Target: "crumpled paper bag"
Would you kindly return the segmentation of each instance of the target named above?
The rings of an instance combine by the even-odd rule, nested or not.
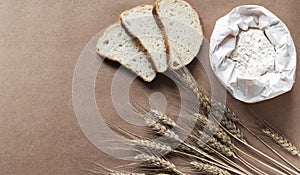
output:
[[[276,97],[291,90],[294,83],[295,83],[296,61],[296,49],[293,40],[289,31],[285,24],[276,16],[264,7],[255,5],[244,5],[235,8],[228,14],[217,21],[210,42],[210,56],[211,66],[215,74],[227,90],[238,100],[248,103],[253,103],[262,101]],[[250,28],[255,28],[264,30],[269,40],[275,47],[276,52],[275,63],[275,72],[267,73],[261,76],[252,78],[242,77],[237,70],[233,61],[227,58],[235,48],[238,34],[242,30],[246,31]]]

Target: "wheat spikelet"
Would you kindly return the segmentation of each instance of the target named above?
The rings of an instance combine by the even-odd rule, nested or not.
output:
[[[172,147],[165,144],[149,140],[135,139],[137,140],[132,140],[132,142],[135,146],[148,150],[166,154],[173,151]]]
[[[215,138],[211,136],[204,132],[200,131],[199,132],[200,136],[204,143],[204,144],[199,143],[201,144],[198,145],[206,151],[211,151],[211,147],[212,148],[219,152],[228,157],[230,157],[234,156],[232,149],[225,145],[224,145]]]
[[[154,156],[146,154],[140,154],[136,156],[135,155],[135,159],[144,161],[148,163],[153,166],[160,168],[163,168],[164,170],[172,172],[178,175],[186,175],[179,170],[178,170],[174,164],[167,160],[163,159],[159,157]]]
[[[224,170],[216,166],[210,164],[198,162],[193,161],[195,162],[191,162],[191,166],[192,164],[196,170],[202,173],[213,175],[231,175],[231,173],[226,170]]]
[[[281,134],[270,128],[263,128],[262,131],[265,134],[269,137],[282,148],[290,153],[291,155],[298,156],[300,157],[300,152],[294,144],[287,138]]]

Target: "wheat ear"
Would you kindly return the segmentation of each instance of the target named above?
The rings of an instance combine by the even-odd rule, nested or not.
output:
[[[197,85],[197,84],[192,76],[188,71],[189,70],[181,70],[183,71],[178,71],[177,74],[175,74],[182,84],[189,89],[193,91],[196,95],[200,103],[201,108],[203,109],[205,113],[210,113],[212,109],[213,110],[216,110],[223,114],[229,119],[235,122],[239,121],[239,119],[231,109],[227,106],[219,102],[213,102],[210,97],[206,95],[203,91],[201,91]]]
[[[149,140],[136,139],[131,141],[133,144],[139,148],[141,148],[148,151],[152,151],[160,153],[165,154],[172,152],[173,150],[171,146],[161,143],[150,140]]]
[[[153,117],[158,118],[161,122],[162,123],[165,125],[172,127],[177,127],[177,125],[175,121],[173,120],[168,116],[157,110],[151,109],[151,115],[152,113]]]
[[[190,165],[193,165],[196,170],[202,173],[213,175],[231,175],[231,173],[226,170],[224,170],[216,166],[209,164],[200,162],[196,162],[194,161],[190,163],[192,164]]]
[[[149,117],[147,117],[146,116],[145,121],[150,128],[155,131],[156,131],[157,134],[167,137],[167,138],[175,141],[182,142],[182,141],[177,134],[169,129],[163,125],[160,125],[162,124],[156,122],[153,118]]]
[[[235,122],[235,123],[240,121],[238,117],[236,115],[228,106],[223,104],[224,103],[216,102],[212,102],[211,105],[212,103],[212,108],[215,109],[221,113],[225,115],[225,117],[234,122]]]
[[[146,154],[140,154],[136,156],[135,155],[135,159],[144,161],[148,163],[153,166],[164,169],[164,170],[172,172],[178,175],[186,175],[176,168],[175,164],[174,164],[169,161],[162,158]]]
[[[187,143],[180,139],[178,135],[166,127],[156,122],[152,117],[149,117],[145,118],[146,123],[152,128],[152,130],[156,131],[157,134],[162,135],[171,140],[177,141],[177,142],[181,143],[178,147],[184,151],[196,154],[196,155],[203,156],[209,159],[214,161],[219,164],[225,166],[227,166],[224,162],[211,156],[202,150],[194,146]],[[214,153],[216,153],[220,155],[222,155],[222,154],[215,150],[214,149]],[[229,161],[231,160],[227,159],[225,160]],[[211,147],[210,149],[212,149]],[[231,163],[233,163],[232,161]]]
[[[225,117],[224,116],[220,123],[231,133],[238,138],[244,141],[246,141],[242,132],[238,126],[231,120]]]
[[[221,121],[223,121],[223,126],[230,132],[238,138],[244,141],[245,141],[243,134],[240,129],[236,126],[235,122],[239,121],[238,117],[230,110],[230,108],[223,104],[218,102],[214,102],[198,88],[197,84],[190,74],[188,74],[186,69],[186,71],[183,71],[183,73],[179,72],[176,74],[181,81],[183,85],[191,90],[196,94],[197,98],[199,101],[201,109],[203,110],[206,115],[210,114],[211,116],[213,112],[213,117]]]
[[[211,136],[204,132],[200,131],[199,132],[201,139],[205,144],[200,143],[199,146],[205,150],[205,151],[209,151],[212,149],[209,149],[212,148],[219,152],[228,157],[230,157],[234,156],[232,149],[218,141],[217,139],[212,136]],[[209,148],[207,146],[211,147]]]
[[[232,150],[228,146],[224,145],[218,141],[218,140],[213,137],[210,136],[206,133],[201,132],[203,131],[199,131],[199,133],[202,137],[202,141],[203,139],[204,143],[199,143],[199,146],[201,146],[201,148],[208,152],[213,153],[213,152],[211,149],[218,151],[224,155],[228,157],[232,157],[234,154]],[[180,128],[182,128],[175,123],[168,115],[162,113],[157,110],[151,110],[152,113],[154,117],[158,118],[163,124],[174,127]],[[192,137],[198,141],[200,140],[193,135],[190,136]],[[210,147],[207,147],[208,146]]]
[[[204,126],[205,126],[206,130],[211,132],[215,137],[223,143],[230,147],[231,149],[234,146],[232,141],[230,137],[223,129],[219,127],[219,125],[210,120],[205,116],[201,114],[195,114],[195,116],[200,123]]]
[[[230,133],[232,137],[233,137],[238,141],[245,145],[246,146],[251,150],[255,152],[265,158],[272,162],[275,165],[280,168],[281,168],[281,170],[287,171],[295,174],[299,174],[299,173],[290,168],[278,161],[264,153],[251,145],[247,142],[244,141],[240,139],[235,137],[235,136]],[[249,157],[254,160],[267,167],[283,175],[287,175],[286,174],[279,170],[269,165],[254,157],[248,154],[240,149],[234,145],[234,148],[238,151]]]
[[[169,146],[165,144],[149,140],[145,140],[137,139],[136,140],[132,140],[132,143],[137,146],[142,148],[148,151],[153,151],[166,154],[172,152],[175,154],[179,154],[183,156],[186,156],[190,158],[194,158],[198,160],[212,164],[218,167],[222,167],[222,168],[230,170],[236,172],[240,173],[239,171],[232,168],[226,167],[214,162],[208,160],[204,158],[196,156],[195,154],[191,154],[175,150],[174,150]]]
[[[281,134],[270,128],[263,128],[262,131],[265,134],[269,137],[282,148],[287,151],[292,155],[300,157],[300,153],[296,146],[286,137]]]
[[[153,129],[152,130],[156,131],[157,134],[162,135],[168,138],[168,139],[176,141],[180,143],[179,148],[186,152],[193,153],[200,156],[200,155],[214,161],[220,165],[225,166],[227,166],[224,162],[212,156],[211,156],[202,150],[192,145],[185,142],[181,139],[179,137],[177,134],[161,124],[157,122],[152,118],[154,117],[146,117],[144,118],[149,127]],[[213,148],[210,147],[210,146],[206,147],[212,151],[216,154],[221,158],[232,165],[239,168],[240,170],[249,174],[250,174],[248,171],[241,167],[236,164],[221,153]],[[213,124],[210,126],[217,130],[216,135],[220,137],[224,141],[227,139],[231,140],[230,139],[230,138],[221,128],[217,127],[216,129]],[[206,121],[210,122],[205,116],[202,117],[206,119]],[[202,141],[200,140],[198,139],[198,141]],[[239,173],[242,174],[244,173]]]
[[[220,152],[224,155],[228,157],[232,157],[234,154],[230,148],[225,145],[224,145],[218,141],[218,140],[213,137],[210,136],[206,133],[201,132],[203,131],[199,131],[200,135],[202,135],[202,140],[207,141],[203,144],[201,143],[198,145],[206,151],[212,153],[211,148],[215,149],[215,150]],[[177,125],[170,117],[165,114],[162,113],[157,110],[151,110],[152,113],[154,117],[158,118],[163,124],[174,127],[180,128],[181,127]],[[209,149],[207,146],[207,145],[210,147]],[[195,135],[194,138],[196,138]]]
[[[229,132],[236,137],[243,141],[245,141],[245,140],[244,136],[242,132],[234,121],[230,119],[225,116],[220,112],[216,110],[212,110],[211,113],[207,114],[209,117],[215,120],[219,123],[225,128],[227,132]]]

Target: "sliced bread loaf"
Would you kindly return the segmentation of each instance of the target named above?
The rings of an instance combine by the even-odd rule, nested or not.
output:
[[[198,14],[186,1],[182,0],[158,0],[155,4],[153,8],[153,14],[155,18],[162,28],[165,39],[167,43],[167,50],[169,50],[168,59],[168,63],[170,68],[174,69],[178,69],[183,66],[189,64],[197,55],[199,51],[203,41],[203,33]]]
[[[129,35],[137,40],[137,44],[138,43],[144,48],[156,69],[157,72],[162,72],[166,71],[168,66],[167,63],[167,53],[164,39],[162,33],[160,29],[157,25],[155,20],[152,14],[152,10],[153,6],[151,5],[143,5],[131,9],[124,12],[120,15],[121,22],[123,27]]]
[[[139,76],[147,82],[151,82],[155,78],[156,74],[150,62],[145,53],[135,41],[130,37],[129,37],[125,31],[119,23],[110,26],[99,39],[96,47],[98,54],[102,56],[111,60],[116,61],[123,65]]]

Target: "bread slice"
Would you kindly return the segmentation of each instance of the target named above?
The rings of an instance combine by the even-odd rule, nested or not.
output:
[[[147,57],[145,53],[140,47],[125,31],[119,23],[110,26],[99,39],[96,47],[98,54],[102,56],[111,60],[116,61],[123,65],[139,76],[145,81],[150,82],[156,77],[156,73],[152,67],[151,63]]]
[[[131,9],[124,12],[120,15],[121,22],[123,27],[129,35],[136,39],[139,44],[144,48],[156,69],[157,72],[162,72],[166,71],[168,67],[167,62],[167,55],[165,43],[162,33],[161,29],[157,25],[155,20],[152,14],[152,10],[153,6],[151,5],[143,5]]]
[[[189,64],[197,55],[199,51],[203,41],[203,34],[198,13],[192,8],[190,4],[183,0],[157,0],[153,8],[153,14],[155,18],[162,28],[164,36],[164,38],[166,41],[169,52],[168,57],[168,63],[170,68],[174,69],[178,69],[183,66]]]

